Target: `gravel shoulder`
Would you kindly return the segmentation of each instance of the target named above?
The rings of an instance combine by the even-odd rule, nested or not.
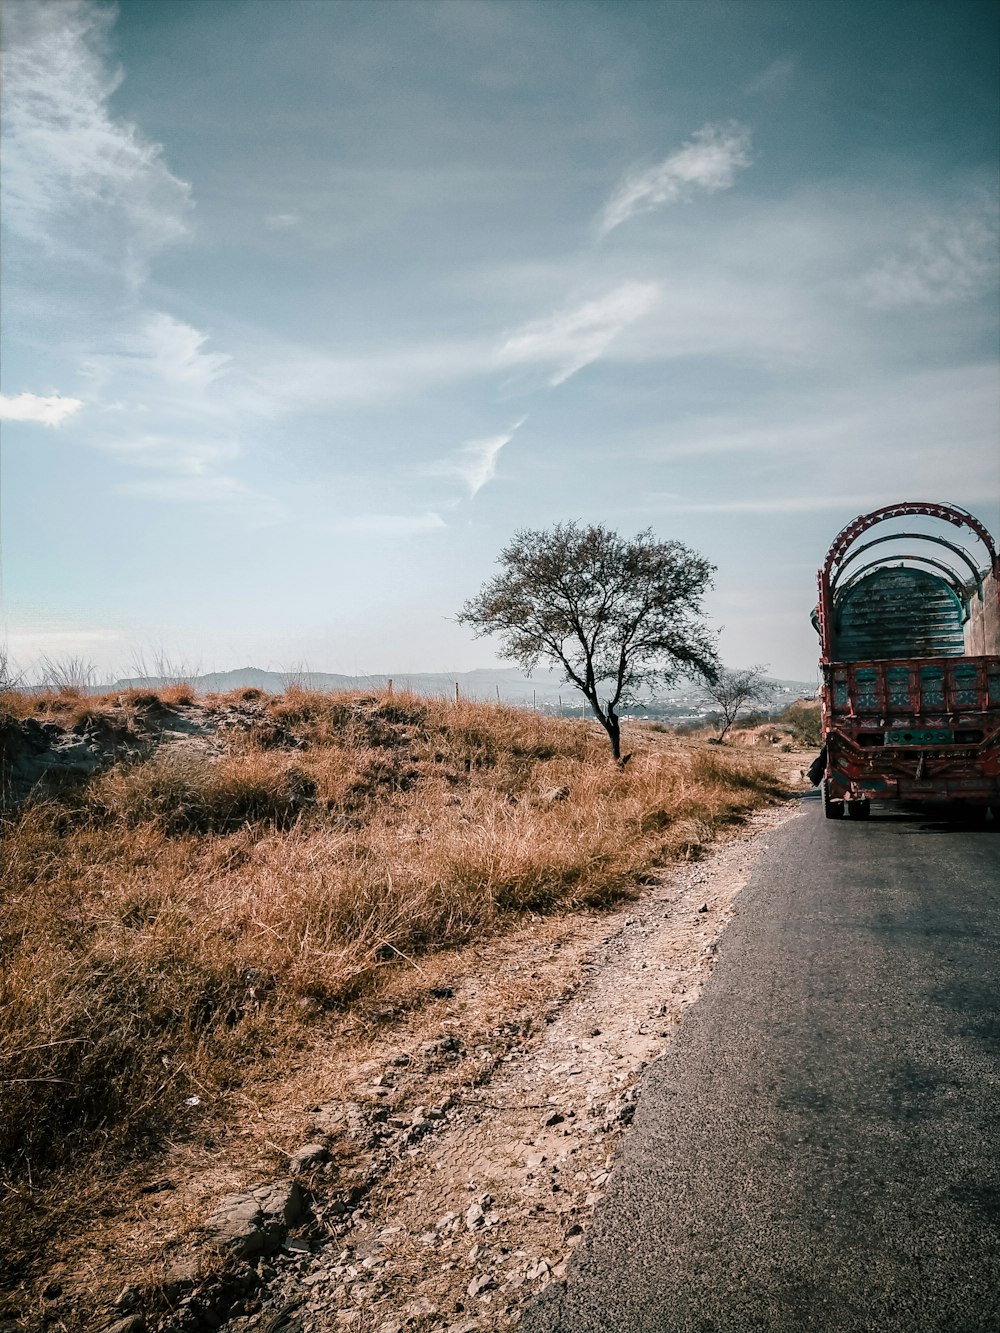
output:
[[[773,830],[800,812],[796,801],[757,813],[733,840],[713,846],[700,861],[662,870],[640,898],[619,911],[564,921],[560,930],[545,922],[496,948],[478,972],[442,988],[442,1004],[409,1045],[400,1031],[373,1045],[347,1098],[315,1103],[305,1135],[325,1149],[314,1165],[314,1217],[260,1269],[267,1285],[225,1327],[250,1333],[325,1333],[346,1328],[362,1333],[473,1333],[515,1327],[528,1300],[560,1277],[601,1198],[620,1137],[632,1120],[638,1077],[665,1050],[711,971],[718,939]],[[349,1145],[367,1145],[368,1165],[348,1196],[324,1205],[323,1180]],[[493,1006],[493,1024],[474,1033],[467,1016]]]

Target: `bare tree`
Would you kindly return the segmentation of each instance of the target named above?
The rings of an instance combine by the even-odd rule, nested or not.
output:
[[[713,680],[706,680],[702,690],[707,701],[716,704],[721,728],[717,740],[721,742],[741,712],[755,705],[764,706],[772,701],[775,686],[766,679],[767,665],[757,664],[752,667],[741,670],[722,669]]]
[[[705,624],[700,600],[712,584],[713,566],[679,541],[658,541],[649,529],[628,540],[604,527],[567,522],[546,530],[520,530],[499,556],[501,572],[464,606],[457,619],[480,635],[498,635],[503,656],[513,659],[529,672],[545,659],[561,670],[565,681],[582,692],[609,738],[614,759],[621,760],[619,707],[645,688],[668,684],[680,675],[713,679],[719,668],[713,634]]]

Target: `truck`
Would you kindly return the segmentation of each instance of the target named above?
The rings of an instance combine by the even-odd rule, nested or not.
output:
[[[968,511],[951,504],[911,501],[888,505],[855,518],[835,537],[818,575],[819,599],[812,621],[819,635],[823,748],[808,776],[821,788],[825,817],[868,819],[872,802],[947,802],[952,814],[976,824],[992,809],[994,821],[1000,820],[1000,564],[990,531]]]

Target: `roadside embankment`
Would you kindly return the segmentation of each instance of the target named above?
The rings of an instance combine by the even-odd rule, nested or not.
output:
[[[430,701],[407,696],[288,694],[269,699],[254,691],[199,700],[180,690],[93,699],[64,695],[9,702],[3,733],[5,794],[0,915],[0,1175],[11,1282],[6,1309],[26,1327],[49,1313],[69,1329],[91,1327],[114,1282],[133,1279],[153,1323],[175,1302],[160,1259],[182,1248],[218,1195],[279,1176],[309,1127],[304,1108],[345,1099],[372,1042],[415,1015],[438,1021],[452,971],[489,967],[489,950],[535,926],[558,940],[562,922],[637,895],[657,867],[687,857],[773,799],[780,787],[772,765],[745,751],[694,744],[635,730],[629,766],[611,764],[603,739],[587,726],[491,705]],[[463,1080],[476,1059],[475,1031],[535,1030],[554,994],[542,978],[523,977],[458,1035]],[[360,1187],[349,1135],[315,1197],[346,1198]]]

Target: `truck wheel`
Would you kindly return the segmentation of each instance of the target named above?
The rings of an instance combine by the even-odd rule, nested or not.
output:
[[[957,811],[956,822],[967,827],[977,827],[985,823],[988,807],[984,805],[977,805],[971,804],[959,804]]]
[[[844,802],[840,801],[835,801],[831,799],[829,789],[829,780],[824,778],[822,782],[822,795],[824,812],[826,819],[841,819],[844,814]]]
[[[847,808],[849,817],[854,820],[865,820],[870,818],[871,810],[870,800],[866,799],[851,801],[847,803]]]

